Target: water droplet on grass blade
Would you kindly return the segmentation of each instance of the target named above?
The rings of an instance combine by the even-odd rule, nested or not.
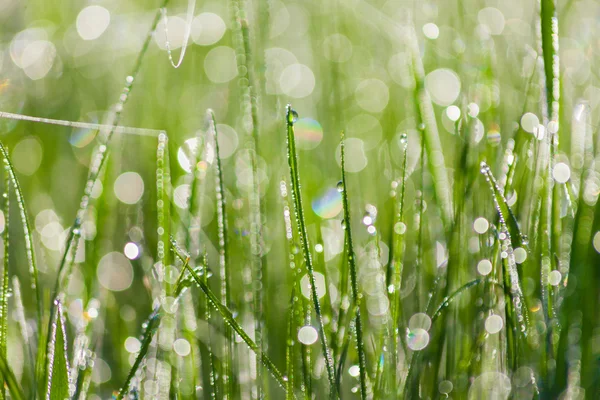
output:
[[[408,142],[408,138],[406,133],[402,133],[399,140],[401,145],[404,147],[402,148],[406,150],[406,147]]]

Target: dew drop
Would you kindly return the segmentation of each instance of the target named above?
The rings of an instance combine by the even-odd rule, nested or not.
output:
[[[292,124],[295,124],[298,120],[298,114],[295,110],[290,108],[290,110],[288,116],[288,122]]]
[[[408,141],[408,138],[406,133],[402,133],[400,136],[400,140],[399,140],[401,145],[406,146]]]
[[[338,192],[340,192],[340,193],[344,191],[344,186],[343,181],[340,180],[337,184],[336,187]]]

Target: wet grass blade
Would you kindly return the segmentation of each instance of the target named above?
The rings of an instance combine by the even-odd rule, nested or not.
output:
[[[430,171],[433,176],[433,187],[436,198],[439,203],[441,216],[444,222],[444,226],[449,227],[453,219],[453,209],[451,197],[452,190],[451,190],[447,171],[445,167],[444,157],[435,115],[431,99],[429,94],[425,87],[425,71],[421,57],[416,35],[413,27],[409,36],[409,48],[412,59],[412,67],[416,84],[415,86],[414,97],[415,106],[418,112],[418,118],[424,134],[423,137],[425,147]]]
[[[311,290],[311,296],[317,318],[318,326],[318,332],[321,340],[322,350],[325,361],[330,388],[330,397],[334,398],[336,396],[335,373],[331,352],[328,346],[321,311],[321,305],[318,297],[313,264],[308,239],[301,193],[298,162],[294,132],[294,122],[297,117],[297,113],[288,104],[286,112],[287,140],[287,155],[291,181],[291,192],[294,205],[294,210],[296,223],[300,238],[305,263],[307,268]]]
[[[223,183],[223,177],[221,159],[219,147],[219,137],[215,115],[213,111],[209,109],[210,125],[210,130],[212,134],[213,143],[215,150],[215,185],[217,205],[218,250],[219,254],[219,263],[220,295],[222,304],[228,306],[231,304],[229,284],[230,280],[228,269],[228,242],[227,215],[225,193]],[[232,346],[233,340],[233,335],[228,326],[225,326],[227,342],[223,344],[223,354],[221,358],[221,378],[223,381],[223,387],[224,395],[228,398],[233,391],[230,385],[232,385],[230,360],[233,350]]]
[[[62,400],[71,396],[70,389],[70,380],[69,373],[70,369],[68,364],[67,347],[67,341],[62,304],[58,298],[54,303],[55,307],[54,323],[52,324],[48,342],[48,346],[46,355],[47,363],[46,369],[47,373],[46,381],[47,389],[45,396],[46,400]]]
[[[402,343],[405,354],[407,349],[403,337],[399,333],[402,326],[401,322],[402,302],[400,291],[402,286],[403,262],[403,253],[405,244],[404,237],[407,229],[404,221],[405,193],[407,174],[407,150],[408,146],[407,135],[403,133],[400,140],[403,152],[402,171],[400,186],[400,195],[394,203],[395,216],[392,228],[392,256],[388,267],[387,278],[387,287],[393,289],[389,294],[392,313],[392,378],[394,386],[399,384],[397,375],[398,355],[398,344]]]
[[[29,219],[27,215],[24,199],[19,182],[16,177],[15,171],[5,146],[0,141],[0,152],[4,160],[5,169],[9,176],[16,195],[24,236],[25,247],[29,273],[31,281],[31,288],[34,292],[37,309],[37,318],[38,324],[41,324],[43,306],[40,291],[38,279],[39,272],[38,271],[34,250],[33,237],[31,231]]]
[[[522,232],[516,218],[509,205],[507,200],[492,174],[489,166],[485,162],[481,162],[481,171],[485,176],[493,195],[497,211],[506,225],[509,231],[511,239],[511,244],[514,248],[521,247],[528,249],[528,238]]]
[[[128,393],[129,387],[133,378],[136,374],[141,365],[144,358],[149,350],[152,338],[158,327],[160,322],[160,314],[155,311],[150,316],[148,320],[144,323],[145,329],[140,349],[132,367],[127,377],[116,398],[118,400],[123,399]]]
[[[556,0],[540,0],[540,20],[541,48],[543,57],[545,84],[544,88],[546,104],[545,114],[548,119],[558,124],[559,112],[560,84],[559,74],[560,74],[558,46],[559,37],[557,12],[556,7]]]
[[[481,279],[475,279],[467,283],[460,287],[444,299],[442,303],[438,306],[432,314],[431,319],[432,325],[435,320],[437,320],[441,315],[458,296],[468,289],[472,287],[480,284],[486,281],[480,278]]]
[[[293,398],[294,388],[294,352],[296,340],[295,307],[295,297],[297,294],[294,286],[292,292],[288,314],[287,323],[288,327],[287,328],[288,334],[286,342],[286,376],[287,380],[286,395],[286,400],[290,400]]]
[[[515,369],[518,363],[519,348],[521,343],[525,343],[524,336],[528,336],[529,328],[529,320],[527,304],[522,290],[521,279],[518,272],[513,249],[513,235],[519,235],[521,239],[515,242],[521,243],[523,248],[527,248],[527,244],[517,226],[512,229],[507,223],[507,216],[512,216],[516,225],[516,220],[510,211],[508,205],[493,176],[487,163],[481,162],[481,171],[489,185],[493,200],[499,219],[499,229],[498,238],[501,244],[501,256],[502,260],[505,296],[512,301],[505,301],[506,313],[510,327],[506,326],[508,333],[509,367]]]
[[[2,274],[2,279],[0,289],[0,354],[6,358],[7,354],[8,328],[8,314],[9,280],[9,230],[10,226],[9,211],[9,204],[10,206],[9,195],[10,181],[8,171],[5,171],[5,180],[3,198],[4,231],[2,233],[2,237],[4,245],[4,250]],[[1,387],[0,395],[4,400],[5,396],[4,382],[0,380]]]
[[[23,391],[19,385],[17,380],[7,360],[3,354],[0,354],[0,373],[1,373],[7,388],[13,400],[25,400],[26,398]]]
[[[342,179],[341,184],[345,234],[345,240],[347,248],[347,257],[349,266],[351,291],[353,302],[356,309],[355,313],[355,328],[359,361],[360,391],[361,395],[361,399],[365,400],[367,397],[367,372],[365,348],[363,337],[363,333],[361,313],[361,297],[359,292],[356,259],[353,245],[352,230],[347,187],[345,168],[345,139],[343,131],[341,137],[341,167]]]
[[[212,306],[217,310],[224,320],[241,338],[255,354],[260,355],[260,360],[282,388],[286,391],[286,383],[284,377],[271,360],[263,351],[262,353],[257,345],[248,335],[234,318],[232,313],[225,305],[221,304],[217,297],[208,286],[205,282],[188,263],[189,257],[177,244],[174,240],[171,240],[171,247],[175,254],[183,263],[183,268],[187,270],[197,284],[205,295]]]
[[[263,235],[262,216],[262,206],[258,172],[259,126],[258,87],[254,72],[254,56],[251,50],[250,30],[245,8],[245,0],[231,0],[232,15],[234,19],[236,49],[236,61],[239,72],[238,81],[241,97],[245,103],[242,108],[251,122],[250,130],[251,136],[248,142],[250,161],[252,173],[252,189],[249,194],[249,202],[251,227],[250,233],[251,266],[254,283],[253,304],[255,323],[254,333],[259,352],[262,352],[263,347],[262,338],[265,333],[263,302],[264,292],[258,288],[264,287],[267,279],[266,257],[261,248]],[[261,368],[258,355],[257,359],[255,384],[257,392],[257,398],[263,397],[263,391],[267,390],[262,380]]]

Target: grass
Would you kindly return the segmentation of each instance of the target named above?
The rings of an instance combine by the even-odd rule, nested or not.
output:
[[[152,5],[139,1],[96,6],[110,11],[110,23],[97,39],[86,40],[85,5],[42,7],[34,0],[27,13],[13,1],[0,16],[0,152],[3,160],[0,298],[0,398],[5,399],[197,398],[216,399],[423,399],[511,399],[596,398],[600,392],[597,303],[600,253],[598,116],[595,29],[599,8],[589,1],[498,4],[476,0],[406,5],[372,1],[310,3],[241,1]],[[37,58],[27,58],[39,48],[54,49]]]

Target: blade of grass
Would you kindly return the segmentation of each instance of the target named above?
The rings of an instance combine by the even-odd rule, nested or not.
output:
[[[546,118],[558,124],[559,112],[560,84],[559,73],[560,75],[559,50],[559,42],[558,38],[559,32],[556,8],[556,0],[540,0],[540,25],[539,29],[541,49],[543,55],[544,75],[545,80],[542,91],[545,95],[542,96],[547,103],[544,110]]]
[[[407,173],[406,169],[407,165],[407,151],[408,145],[407,136],[404,132],[400,140],[402,146],[403,154],[400,194],[398,201],[394,202],[395,213],[394,224],[392,228],[392,255],[388,270],[388,292],[391,287],[392,291],[389,293],[392,312],[392,363],[393,367],[392,374],[394,386],[398,386],[399,383],[397,374],[398,356],[398,344],[402,343],[405,355],[407,349],[402,335],[398,335],[402,327],[401,319],[402,307],[402,299],[400,293],[402,283],[403,263],[403,254],[405,242],[406,225],[404,221],[404,207]]]
[[[189,258],[173,239],[171,239],[171,247],[177,257],[184,263],[182,267],[188,271],[207,298],[212,306],[217,310],[227,324],[231,326],[232,328],[255,354],[261,354],[260,361],[272,375],[285,392],[286,386],[284,377],[271,360],[263,351],[262,353],[257,345],[242,328],[233,316],[233,314],[225,305],[221,304],[217,297],[203,280],[188,263]]]
[[[86,356],[86,363],[79,366],[80,371],[77,378],[76,386],[74,394],[72,398],[74,400],[85,400],[87,396],[90,387],[95,356],[93,352],[90,356]]]
[[[286,112],[287,140],[287,154],[291,183],[291,192],[294,205],[294,211],[297,228],[300,238],[305,263],[307,268],[311,290],[311,295],[317,319],[318,327],[318,332],[321,340],[322,350],[325,361],[330,387],[330,398],[336,398],[335,372],[331,352],[328,346],[321,311],[321,305],[318,296],[312,259],[304,215],[304,211],[300,189],[300,183],[298,161],[294,132],[294,122],[297,117],[297,113],[288,104]]]
[[[15,173],[14,168],[8,154],[6,147],[0,141],[0,152],[4,160],[5,169],[9,176],[16,195],[23,232],[29,273],[31,281],[31,288],[34,293],[37,310],[37,316],[38,326],[41,326],[42,312],[43,308],[38,279],[39,274],[35,256],[33,240],[28,216],[27,215],[24,199],[20,185]]]
[[[115,400],[122,400],[127,394],[131,381],[136,374],[150,346],[154,332],[158,329],[161,315],[155,310],[150,316],[146,322],[142,325],[145,330],[144,332],[140,350],[128,375]]]
[[[260,352],[263,348],[262,337],[266,334],[264,320],[263,300],[264,292],[259,288],[264,288],[267,281],[266,255],[262,249],[263,232],[262,219],[262,206],[259,182],[257,161],[259,145],[259,118],[257,80],[254,75],[253,53],[251,49],[249,23],[246,17],[245,0],[231,0],[231,7],[236,36],[235,35],[236,64],[240,72],[238,82],[241,97],[245,103],[242,108],[251,122],[250,131],[251,135],[248,142],[249,152],[252,174],[252,189],[249,194],[250,218],[251,265],[254,284],[253,302],[255,325],[254,336]],[[258,353],[256,363],[256,383],[257,398],[263,398],[263,392],[266,388],[262,380],[261,367],[259,360],[262,356]]]
[[[215,185],[217,204],[218,249],[219,253],[219,265],[220,291],[221,303],[229,307],[231,303],[229,286],[230,280],[228,269],[228,242],[227,217],[225,193],[223,183],[223,177],[220,152],[219,147],[219,140],[216,119],[214,112],[209,109],[210,123],[210,129],[215,151]],[[230,386],[233,382],[231,375],[230,359],[233,352],[233,334],[230,328],[225,325],[225,335],[227,340],[223,345],[221,361],[221,366],[222,370],[220,375],[223,383],[224,396],[229,397],[234,391]]]
[[[287,330],[288,332],[286,344],[286,377],[287,381],[286,388],[286,400],[290,400],[293,398],[294,388],[294,351],[296,340],[295,307],[296,287],[294,284],[292,291],[287,321]]]
[[[301,351],[303,379],[306,399],[313,399],[313,390],[312,369],[313,363],[311,355],[311,347],[301,342],[300,347]],[[310,301],[307,299],[303,299],[298,302],[299,311],[297,325],[301,327],[303,326],[310,325],[311,319],[311,310]],[[299,334],[297,330],[296,335]]]
[[[510,361],[510,368],[515,369],[518,363],[519,345],[526,342],[522,339],[528,334],[529,328],[529,321],[527,304],[521,288],[520,277],[516,265],[511,236],[517,234],[521,236],[521,243],[523,242],[523,238],[519,230],[511,232],[511,227],[507,225],[506,215],[512,215],[509,207],[494,178],[488,165],[484,161],[481,164],[481,173],[486,177],[500,221],[499,238],[501,242],[501,256],[504,269],[505,295],[512,300],[506,303],[507,316],[511,326],[513,338],[509,337],[509,348],[513,351],[512,358],[509,357]]]
[[[15,317],[19,326],[22,339],[25,345],[27,346],[31,372],[32,375],[31,380],[32,385],[35,386],[36,379],[35,374],[35,362],[33,345],[29,337],[27,323],[25,315],[25,310],[22,299],[20,283],[16,274],[13,278],[12,284],[15,307]]]
[[[19,385],[14,373],[10,367],[8,362],[4,355],[0,353],[0,371],[11,396],[12,400],[25,400],[26,398],[23,391]]]
[[[486,282],[486,280],[479,278],[480,279],[475,279],[463,285],[457,289],[444,299],[442,303],[436,308],[431,317],[431,321],[432,325],[457,297],[463,292],[472,287],[480,284]]]
[[[427,155],[429,169],[433,176],[433,187],[436,198],[439,202],[441,217],[444,222],[444,226],[449,227],[453,220],[453,209],[451,197],[452,191],[450,187],[448,175],[445,166],[444,157],[435,115],[431,99],[429,94],[425,87],[425,71],[421,57],[416,35],[414,31],[414,27],[412,27],[408,37],[409,41],[408,45],[412,60],[412,68],[416,84],[414,92],[414,98],[415,106],[418,112],[418,119],[419,125],[423,126],[423,139]]]
[[[2,233],[2,237],[4,245],[2,276],[2,283],[0,289],[0,354],[7,358],[8,324],[9,270],[9,236],[10,220],[9,216],[10,206],[9,196],[10,182],[9,174],[5,166],[5,174],[3,198],[4,231]],[[6,396],[3,378],[0,382],[1,388],[0,395],[3,400]]]
[[[46,378],[47,390],[45,396],[46,400],[61,400],[71,396],[70,380],[67,350],[67,341],[61,300],[57,299],[54,301],[55,309],[54,322],[51,327],[46,355],[47,359],[47,364],[46,368],[47,374]]]
[[[168,36],[168,21],[167,10],[166,6],[161,7],[161,12],[163,17],[164,23],[165,45],[168,55],[168,59],[172,66],[176,69],[181,66],[186,53],[191,32],[192,22],[194,15],[195,8],[196,4],[196,0],[189,0],[188,5],[186,19],[186,24],[183,39],[183,44],[181,48],[179,58],[177,63],[174,62],[172,54],[172,50],[170,44]]]
[[[344,222],[345,240],[347,248],[347,256],[350,274],[351,294],[355,309],[355,329],[359,362],[360,389],[361,399],[365,400],[367,397],[367,371],[365,350],[363,338],[363,334],[362,321],[360,309],[362,301],[362,297],[359,292],[356,259],[353,244],[351,222],[345,168],[345,138],[343,130],[341,136],[341,150],[342,198]]]

